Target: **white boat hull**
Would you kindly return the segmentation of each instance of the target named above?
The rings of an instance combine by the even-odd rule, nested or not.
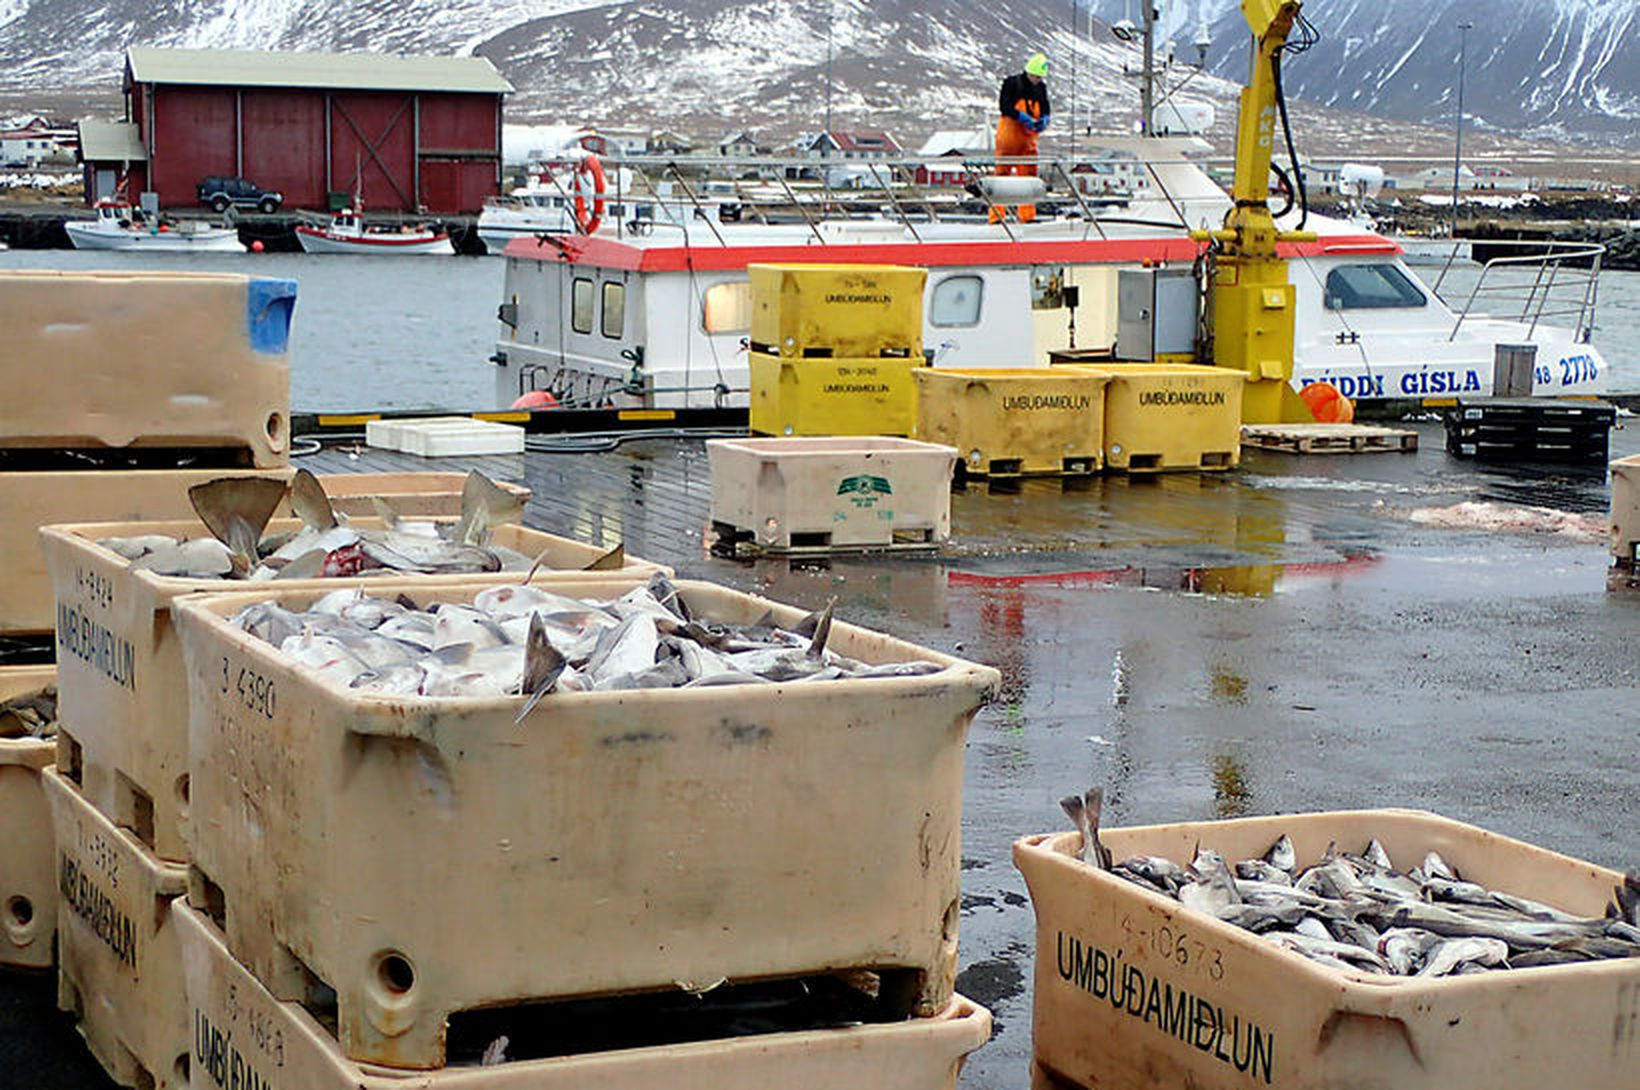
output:
[[[387,235],[377,236],[343,237],[312,228],[298,227],[296,231],[297,238],[304,251],[310,253],[335,253],[381,255],[430,254],[452,255],[455,251],[448,234],[406,234],[401,239]]]
[[[157,252],[245,252],[236,230],[225,228],[208,228],[197,230],[174,230],[158,232],[107,228],[95,222],[67,221],[65,230],[76,249],[87,250],[134,250]]]

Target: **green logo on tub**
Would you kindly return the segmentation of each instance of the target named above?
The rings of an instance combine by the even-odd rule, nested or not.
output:
[[[873,507],[880,496],[890,496],[894,493],[891,484],[885,477],[862,474],[840,479],[837,489],[837,496],[847,496],[856,507],[866,508]]]

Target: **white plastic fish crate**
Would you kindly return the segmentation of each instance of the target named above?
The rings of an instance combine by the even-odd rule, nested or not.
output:
[[[730,1038],[477,1066],[463,1066],[415,1075],[347,1060],[329,1029],[299,1004],[280,1001],[232,956],[217,929],[204,914],[179,899],[171,908],[180,939],[193,1044],[191,1074],[194,1090],[218,1090],[232,1086],[288,1090],[396,1090],[412,1085],[420,1090],[769,1090],[780,1087],[827,1090],[953,1090],[965,1056],[989,1040],[992,1016],[985,1009],[959,995],[933,1016],[903,1022]]]
[[[202,591],[234,591],[258,585],[247,581],[174,577],[131,568],[129,561],[97,543],[108,538],[155,534],[185,537],[210,536],[204,524],[196,520],[66,524],[43,528],[38,536],[57,599],[57,658],[61,674],[57,765],[72,774],[92,803],[168,861],[188,859],[185,834],[190,792],[187,753],[186,683],[181,651],[170,618],[170,603],[180,595]],[[546,554],[539,578],[573,582],[606,578],[610,573],[581,571],[606,550],[516,525],[492,526],[490,542],[533,557]],[[392,578],[465,585],[517,582],[522,574],[415,575],[402,572]],[[280,581],[287,589],[370,587],[388,576]],[[628,557],[625,570],[644,575],[670,569]],[[268,533],[299,530],[301,521],[285,519],[269,522]],[[349,525],[380,530],[377,518],[355,518]]]
[[[369,446],[427,457],[466,456],[523,453],[526,432],[519,426],[467,417],[428,418],[368,421],[366,427],[366,441]]]
[[[125,522],[193,517],[188,491],[191,486],[224,477],[272,477],[289,482],[294,472],[289,469],[246,471],[209,470],[55,471],[0,473],[0,583],[0,633],[50,633],[55,625],[53,590],[40,549],[38,530],[43,525],[107,520]]]
[[[549,694],[518,724],[523,698],[389,698],[335,687],[225,619],[256,600],[304,608],[314,593],[269,592],[179,599],[172,608],[188,665],[195,903],[221,902],[230,949],[282,998],[296,998],[315,977],[338,994],[340,1045],[349,1058],[401,1067],[438,1068],[445,1060],[445,1021],[453,1012],[510,1003],[785,977],[848,969],[894,972],[921,1014],[941,1011],[951,998],[955,967],[963,745],[971,718],[999,681],[996,671],[836,621],[827,648],[868,663],[928,659],[943,668],[925,676],[725,687]],[[775,624],[794,625],[803,612],[710,584],[681,582],[678,591],[696,618],[749,625],[772,611]],[[419,604],[469,601],[483,583],[463,588],[398,585]],[[561,592],[608,601],[643,583],[629,578],[562,586]]]
[[[47,768],[42,778],[55,825],[57,845],[56,875],[59,894],[59,1007],[76,1015],[79,1033],[115,1083],[138,1090],[162,1090],[188,1086],[188,1027],[180,950],[168,905],[186,890],[187,868],[164,863],[96,810],[68,780]]]
[[[1640,455],[1633,455],[1610,462],[1611,483],[1610,536],[1612,552],[1618,564],[1628,568],[1636,567],[1637,549],[1640,545]]]
[[[1640,1060],[1640,958],[1436,978],[1390,978],[1327,968],[1255,935],[1079,861],[1078,833],[1026,837],[1014,845],[1014,859],[1029,887],[1037,922],[1033,1033],[1033,1085],[1057,1087],[1302,1087],[1308,1090],[1434,1090],[1462,1086],[1504,1090],[1631,1085]],[[1358,852],[1375,836],[1403,871],[1435,850],[1467,880],[1593,918],[1601,916],[1622,874],[1432,814],[1407,809],[1303,814],[1103,830],[1100,837],[1117,861],[1141,853],[1187,862],[1200,844],[1232,860],[1260,857],[1284,832],[1293,840],[1300,868],[1321,860],[1330,843]]]
[[[371,499],[377,496],[400,517],[459,517],[466,474],[438,472],[346,472],[316,475],[336,512],[350,516],[372,517],[378,513]],[[494,482],[502,489],[527,504],[532,494],[527,486],[506,482]]]
[[[902,438],[861,436],[709,440],[707,446],[712,478],[712,521],[721,546],[758,551],[836,551],[870,548],[938,548],[950,535],[950,483],[958,452],[951,447]]]
[[[42,770],[51,764],[55,751],[54,740],[33,738],[0,739],[0,966],[47,968],[53,964],[53,939],[57,905],[53,826],[40,778]],[[56,667],[47,665],[0,667],[0,701],[32,693],[56,683]]]
[[[290,400],[288,326],[297,288],[294,282],[215,273],[0,271],[0,327],[6,330],[0,377],[5,399],[0,416],[0,446],[120,448],[131,446],[228,448],[249,453],[246,464],[269,469],[288,464]]]

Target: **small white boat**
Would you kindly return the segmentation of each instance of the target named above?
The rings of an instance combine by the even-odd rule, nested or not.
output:
[[[122,200],[104,199],[95,206],[95,220],[67,220],[63,226],[76,249],[95,250],[132,250],[177,252],[208,251],[243,252],[245,247],[239,238],[237,229],[192,222],[177,222],[149,215]]]
[[[326,227],[318,227],[302,224],[294,229],[302,249],[309,253],[399,254],[454,254],[454,247],[446,231],[424,225],[400,226],[366,225],[359,213],[351,209],[344,209],[334,215]]]
[[[506,197],[486,198],[475,228],[489,253],[500,254],[512,239],[546,234],[565,235],[576,232],[575,220],[562,195],[550,195],[521,188]]]

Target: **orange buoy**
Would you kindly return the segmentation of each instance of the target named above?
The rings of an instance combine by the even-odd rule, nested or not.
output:
[[[560,407],[560,403],[553,394],[544,390],[532,390],[519,397],[511,404],[510,409],[517,410],[555,409]]]
[[[1330,383],[1317,382],[1305,386],[1298,394],[1317,422],[1342,424],[1354,422],[1354,403]]]
[[[581,159],[575,170],[576,175],[574,205],[574,218],[579,232],[588,235],[594,234],[600,225],[605,211],[606,178],[600,159],[594,154],[589,153]],[[593,197],[590,207],[582,182],[584,176],[589,182]]]
[[[250,248],[251,252],[258,253],[262,253],[264,250],[264,244],[260,239],[251,241]]]

